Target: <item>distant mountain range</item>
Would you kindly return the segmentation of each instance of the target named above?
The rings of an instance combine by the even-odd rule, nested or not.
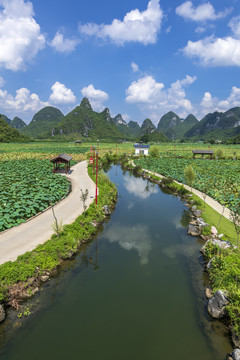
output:
[[[0,115],[0,142],[27,142],[32,140],[28,137],[22,134],[20,134],[18,130],[10,126],[8,122],[6,121],[6,117],[4,117]]]
[[[52,138],[65,140],[69,139],[96,139],[115,140],[120,139],[150,141],[165,141],[185,139],[188,140],[226,140],[233,139],[237,142],[240,135],[240,107],[233,108],[223,113],[217,112],[207,114],[202,120],[198,121],[194,115],[190,114],[184,119],[180,118],[178,115],[171,111],[162,116],[157,126],[154,125],[150,119],[145,119],[141,127],[137,122],[131,121],[127,123],[120,114],[112,118],[108,108],[100,112],[93,111],[90,103],[87,98],[83,98],[80,105],[64,116],[60,110],[54,107],[48,106],[37,112],[33,117],[32,121],[27,126],[22,119],[16,117],[12,120],[3,115],[1,117],[8,125],[17,129],[23,134],[33,138]]]
[[[41,137],[52,129],[58,125],[58,124],[64,117],[63,113],[58,109],[54,107],[48,106],[42,109],[36,113],[33,117],[32,121],[27,125],[21,129],[21,132],[26,135],[30,137],[35,138]]]

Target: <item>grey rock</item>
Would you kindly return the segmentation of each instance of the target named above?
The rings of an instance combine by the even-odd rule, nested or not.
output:
[[[232,359],[235,360],[240,360],[240,349],[239,348],[235,349],[232,353]]]
[[[220,248],[225,249],[231,248],[232,246],[230,242],[221,240],[219,239],[211,239],[207,241],[201,249],[201,252],[204,253],[206,248],[209,243],[216,245],[218,245]]]
[[[105,215],[110,215],[111,213],[110,209],[109,209],[108,205],[104,205],[103,208],[103,210]]]
[[[212,260],[214,259],[210,259],[210,260],[206,266],[206,267],[208,271],[210,269],[212,265]]]
[[[193,212],[197,210],[197,207],[194,205],[191,209]]]
[[[202,228],[208,226],[208,224],[201,218],[197,218],[197,222],[201,229]]]
[[[225,316],[226,314],[226,306],[228,303],[228,301],[226,293],[221,290],[217,290],[214,294],[214,296],[209,300],[208,305],[208,311],[210,315],[214,318],[221,318]]]
[[[194,212],[194,216],[199,217],[201,216],[202,212],[201,210],[195,210]]]
[[[201,233],[200,229],[198,227],[191,224],[189,224],[188,229],[188,234],[194,236],[199,236]]]
[[[46,275],[42,275],[41,277],[40,275],[40,280],[44,282],[46,282],[49,278],[50,277]]]
[[[0,305],[0,323],[4,321],[5,320],[6,314],[4,309],[2,305]]]
[[[218,232],[216,228],[217,227],[212,226],[211,229],[211,234],[215,236],[219,233]]]
[[[205,295],[207,299],[208,299],[212,298],[213,294],[212,296],[212,290],[210,288],[206,288],[205,291]]]
[[[236,333],[232,332],[232,339],[233,343],[236,347],[240,347],[240,337],[235,334]]]

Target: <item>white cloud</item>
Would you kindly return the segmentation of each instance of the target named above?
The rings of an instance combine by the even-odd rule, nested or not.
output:
[[[109,95],[105,92],[101,90],[97,89],[96,90],[92,84],[88,85],[90,86],[84,87],[81,91],[82,95],[90,100],[90,102],[94,110],[99,111],[103,110],[103,102],[109,99]]]
[[[0,76],[0,88],[4,86],[5,82],[3,78]]]
[[[203,65],[216,66],[240,66],[240,40],[230,37],[220,38],[208,37],[204,39],[196,42],[189,41],[186,47],[182,49],[183,53],[187,56],[192,58],[197,57]]]
[[[139,70],[139,69],[138,65],[134,62],[131,63],[132,71],[134,72],[138,72]]]
[[[183,79],[172,83],[169,89],[164,89],[164,83],[159,83],[151,76],[146,76],[138,80],[133,82],[126,91],[126,101],[129,103],[134,103],[139,104],[141,110],[147,114],[153,120],[158,121],[161,116],[167,112],[171,110],[176,111],[182,116],[188,115],[193,109],[191,102],[186,98],[186,94],[184,88],[185,87],[192,84],[196,80],[196,76],[192,77],[188,75]]]
[[[55,36],[53,40],[50,42],[50,46],[54,48],[57,51],[63,53],[69,53],[74,51],[76,47],[79,43],[79,40],[77,39],[70,39],[64,38],[63,34],[62,34],[58,31]]]
[[[229,23],[229,25],[232,30],[234,34],[237,38],[240,38],[240,16],[236,17],[233,17]]]
[[[114,19],[110,25],[104,25],[106,24],[99,25],[92,23],[84,25],[79,24],[79,31],[84,34],[91,36],[95,36],[102,39],[109,39],[118,45],[122,45],[126,42],[130,42],[131,41],[143,43],[145,45],[153,43],[156,43],[158,34],[160,30],[163,16],[163,12],[160,7],[159,0],[150,0],[148,4],[147,10],[141,12],[137,9],[133,10],[126,14],[123,20]]]
[[[214,8],[211,4],[210,2],[200,5],[194,9],[193,4],[191,1],[187,1],[182,4],[176,8],[176,14],[183,17],[185,19],[190,19],[190,20],[199,22],[209,20],[216,20],[224,17],[232,10],[230,9],[226,9],[222,12],[216,13]]]
[[[196,28],[195,31],[195,32],[199,34],[205,32],[206,30],[206,28],[202,27],[201,28],[200,26]]]
[[[0,90],[0,107],[5,111],[12,113],[16,115],[16,113],[35,112],[48,105],[48,103],[40,100],[37,94],[33,93],[31,94],[30,90],[26,88],[21,88],[16,91],[16,96],[14,97],[5,90]]]
[[[172,28],[170,25],[165,31],[167,34],[171,32]]]
[[[26,63],[31,61],[41,49],[43,49],[45,45],[45,38],[41,33],[39,24],[34,20],[33,15],[34,15],[33,10],[32,3],[21,0],[0,0],[0,4],[3,8],[0,12],[0,68],[1,66],[14,71],[23,70],[26,68]]]
[[[141,78],[137,81],[132,82],[132,83],[126,91],[126,101],[130,103],[151,103],[156,101],[161,95],[161,90],[163,89],[164,85],[163,83],[157,83],[153,77],[151,76],[146,76],[142,78]]]
[[[52,93],[49,99],[51,103],[56,104],[65,104],[74,103],[76,102],[76,98],[74,94],[71,89],[68,89],[65,85],[60,83],[61,82],[55,82],[55,84],[51,87]]]
[[[240,105],[240,89],[235,86],[233,86],[230,93],[229,97],[221,100],[216,97],[212,97],[211,93],[209,92],[205,92],[199,108],[199,113],[203,116],[210,112],[218,111],[223,112],[221,111],[226,111],[234,107],[239,107]]]

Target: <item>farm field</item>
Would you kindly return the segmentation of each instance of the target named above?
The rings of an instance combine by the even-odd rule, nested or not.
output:
[[[98,147],[97,142],[85,142],[81,144],[76,144],[72,142],[45,142],[35,141],[37,142],[19,144],[17,143],[0,143],[0,161],[15,159],[26,159],[30,158],[41,159],[49,159],[59,154],[64,152],[72,156],[75,161],[80,161],[86,158],[86,153],[90,151],[90,146],[95,146],[99,151],[100,155],[108,151],[118,155],[123,153],[132,154],[134,153],[134,143],[130,142],[116,143],[100,143]],[[152,146],[159,148],[160,156],[173,157],[178,156],[183,157],[192,158],[192,149],[210,149],[216,151],[220,149],[222,150],[224,156],[229,158],[238,157],[240,160],[240,145],[216,145],[193,143],[170,143],[154,144],[150,143],[150,150]]]
[[[66,177],[52,173],[52,165],[48,160],[31,159],[27,160],[12,160],[0,162],[0,231],[6,230],[23,222],[55,203],[67,195],[70,189],[70,185]]]
[[[118,155],[125,154],[134,154],[133,143],[128,142],[118,143],[105,143],[95,144],[86,142],[81,144],[52,142],[36,142],[24,144],[8,143],[0,143],[0,227],[0,232],[20,223],[42,211],[50,205],[49,198],[54,204],[68,193],[69,185],[65,178],[56,174],[52,175],[52,166],[48,160],[64,152],[72,156],[74,161],[82,161],[90,155],[90,146],[95,145],[101,157],[107,152]],[[215,160],[211,161],[199,159],[192,160],[192,148],[208,149],[209,145],[201,144],[174,144],[167,143],[154,145],[159,149],[161,158],[155,159],[151,158],[141,159],[136,162],[142,166],[148,169],[173,178],[184,183],[184,167],[191,163],[197,176],[193,186],[206,193],[233,210],[239,201],[240,185],[240,168],[239,161],[231,160],[233,156],[240,158],[240,146],[228,146],[222,145],[210,146],[215,150],[221,149],[227,160]]]
[[[172,159],[161,157],[163,158],[148,158],[136,160],[135,163],[143,168],[147,169],[177,180],[182,183],[187,183],[184,177],[184,169],[189,165],[191,165],[196,175],[196,177],[192,185],[195,188],[207,194],[222,204],[233,210],[235,210],[240,201],[240,162],[237,160],[217,160],[195,159],[195,160],[187,158],[170,158]]]

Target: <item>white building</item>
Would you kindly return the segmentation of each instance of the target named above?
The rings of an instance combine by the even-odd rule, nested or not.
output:
[[[134,144],[135,150],[135,155],[149,155],[148,153],[150,146],[148,145],[138,144]]]

